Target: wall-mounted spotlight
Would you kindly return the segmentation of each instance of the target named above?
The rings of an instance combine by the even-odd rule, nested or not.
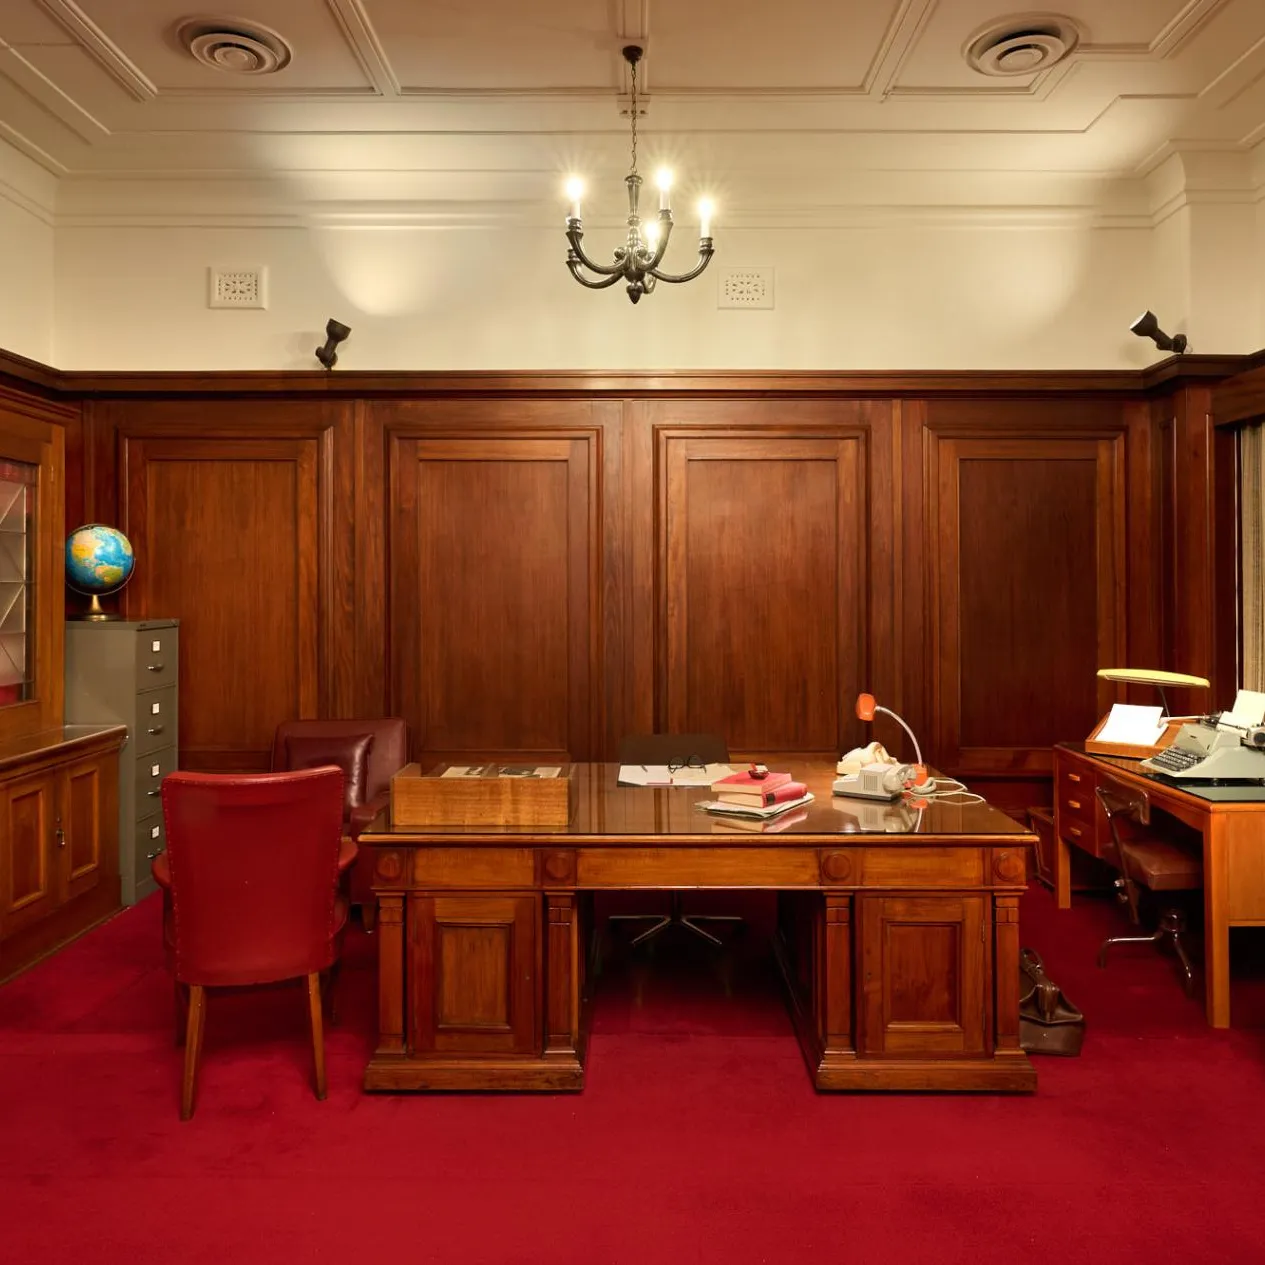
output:
[[[351,331],[350,327],[332,318],[327,322],[326,329],[327,340],[323,346],[316,349],[314,354],[323,366],[328,370],[332,369],[337,361],[336,345],[347,339]]]
[[[1152,339],[1158,348],[1180,354],[1184,353],[1188,347],[1187,337],[1182,334],[1168,336],[1159,326],[1158,321],[1153,312],[1147,309],[1130,327],[1131,332],[1141,337]]]

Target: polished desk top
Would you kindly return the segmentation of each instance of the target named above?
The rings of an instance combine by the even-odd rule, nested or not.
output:
[[[922,800],[909,794],[892,803],[831,795],[831,784],[836,775],[834,761],[802,760],[791,756],[774,763],[805,783],[816,798],[812,803],[765,822],[744,819],[741,823],[711,814],[695,805],[714,796],[705,788],[673,787],[659,788],[617,786],[618,763],[572,763],[574,809],[568,826],[391,826],[388,808],[359,837],[359,842],[399,841],[410,836],[473,838],[540,836],[578,840],[586,837],[619,840],[653,839],[659,842],[713,840],[723,836],[728,841],[758,840],[764,847],[783,841],[789,846],[803,845],[805,838],[880,835],[893,842],[898,835],[913,838],[934,836],[947,841],[999,836],[1029,836],[1029,830],[988,803],[963,804]]]

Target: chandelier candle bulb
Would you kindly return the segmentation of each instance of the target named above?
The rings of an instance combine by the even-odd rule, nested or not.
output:
[[[566,194],[571,203],[571,217],[577,220],[581,219],[581,200],[584,190],[583,181],[574,177],[567,181],[566,188]]]
[[[657,183],[660,193],[659,210],[662,212],[670,209],[669,199],[672,176],[668,169],[664,168],[657,173]]]
[[[700,238],[711,238],[711,219],[713,212],[713,205],[710,200],[705,199],[699,202],[700,232]]]

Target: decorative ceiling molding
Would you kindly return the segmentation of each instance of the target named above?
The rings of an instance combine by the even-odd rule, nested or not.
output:
[[[7,62],[13,82],[88,143],[110,136],[110,129],[38,68],[18,49],[6,44],[0,39],[0,50],[7,54]]]
[[[402,96],[402,88],[384,47],[361,0],[325,0],[346,41],[378,95],[388,99]]]
[[[39,6],[67,30],[120,86],[135,100],[142,103],[157,98],[158,90],[152,82],[105,34],[72,0],[36,0]]]
[[[6,181],[0,178],[0,200],[6,201],[31,215],[49,227],[56,227],[56,220],[53,211]]]

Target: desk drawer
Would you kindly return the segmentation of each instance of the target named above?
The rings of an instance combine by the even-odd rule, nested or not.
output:
[[[1057,802],[1062,818],[1074,818],[1092,827],[1095,821],[1096,809],[1096,799],[1095,792],[1096,778],[1093,772],[1085,769],[1063,766],[1059,769]]]

